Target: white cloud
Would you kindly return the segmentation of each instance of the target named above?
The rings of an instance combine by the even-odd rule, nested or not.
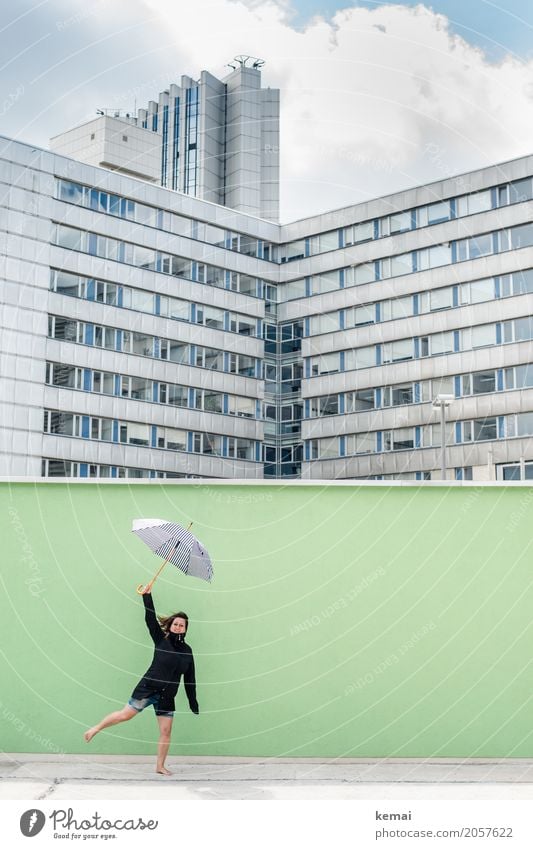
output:
[[[282,171],[284,219],[364,199],[404,187],[528,153],[533,135],[533,63],[523,63],[509,56],[500,64],[491,64],[481,51],[450,31],[447,19],[425,7],[382,6],[373,10],[353,8],[340,11],[329,21],[315,17],[303,31],[292,29],[289,3],[230,0],[197,0],[175,15],[173,0],[143,0],[147,8],[161,16],[165,29],[175,40],[178,53],[187,57],[191,68],[207,67],[217,73],[235,53],[246,52],[266,59],[263,82],[282,89]]]
[[[175,0],[125,0],[98,4],[98,15],[88,15],[83,0],[56,1],[55,11],[67,10],[72,22],[59,32],[51,16],[43,23],[35,14],[24,19],[29,44],[48,28],[55,36],[43,41],[43,52],[21,53],[21,61],[10,66],[12,90],[24,82],[25,93],[5,117],[12,127],[26,120],[34,142],[53,134],[94,112],[98,105],[139,106],[184,73],[197,76],[203,67],[219,76],[225,74],[225,66],[236,54],[245,53],[265,59],[264,83],[282,90],[282,199],[284,220],[354,202],[531,152],[533,134],[533,64],[508,56],[498,64],[490,63],[481,51],[451,32],[446,18],[425,7],[381,6],[372,10],[356,7],[340,11],[327,20],[316,16],[303,28],[294,28],[290,0],[201,0],[177,5]],[[33,84],[28,60],[39,70],[50,69]],[[36,7],[41,15],[49,7]]]

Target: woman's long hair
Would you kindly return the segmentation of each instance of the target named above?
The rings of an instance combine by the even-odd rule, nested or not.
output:
[[[160,625],[164,632],[167,638],[170,632],[170,628],[175,618],[182,618],[185,622],[186,626],[185,633],[187,633],[188,625],[188,617],[186,613],[182,611],[172,614],[166,617],[159,616],[157,617]]]

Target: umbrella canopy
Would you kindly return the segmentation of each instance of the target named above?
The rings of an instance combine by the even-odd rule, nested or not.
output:
[[[132,530],[154,553],[177,566],[184,573],[210,582],[213,575],[213,568],[208,552],[200,541],[189,531],[177,524],[160,519],[138,519],[133,521]]]

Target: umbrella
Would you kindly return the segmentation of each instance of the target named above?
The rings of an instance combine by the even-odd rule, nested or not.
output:
[[[166,564],[170,562],[186,574],[210,581],[213,575],[213,567],[208,553],[201,542],[188,530],[177,524],[161,519],[138,519],[133,521],[132,530],[152,551],[166,559],[150,583],[154,582]],[[140,594],[143,590],[142,583],[137,589]]]

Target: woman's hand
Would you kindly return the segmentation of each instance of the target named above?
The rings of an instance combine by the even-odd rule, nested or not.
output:
[[[140,594],[144,595],[146,594],[150,594],[153,585],[153,581],[152,581],[146,585],[140,592]]]

